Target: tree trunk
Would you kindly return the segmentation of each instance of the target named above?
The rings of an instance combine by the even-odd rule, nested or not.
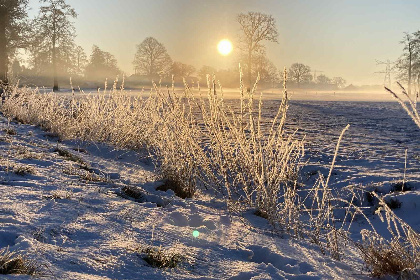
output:
[[[6,85],[8,81],[7,75],[8,71],[8,61],[7,46],[6,29],[8,18],[7,8],[0,6],[0,81],[2,85]]]
[[[251,91],[252,85],[252,51],[253,50],[249,49],[248,58],[248,74],[249,88]]]
[[[77,58],[77,71],[78,73],[76,74],[80,74],[81,70],[80,72],[80,59],[81,53],[82,52],[78,51]]]
[[[409,42],[409,58],[408,75],[408,94],[411,95],[411,88],[412,72],[412,55],[411,42]]]
[[[153,51],[151,51],[150,56],[150,64],[149,77],[153,77],[154,73],[154,62],[153,55]]]
[[[54,16],[53,21],[53,26],[52,45],[52,55],[53,69],[54,81],[53,92],[55,92],[59,91],[57,75],[57,70],[56,51],[56,20]]]

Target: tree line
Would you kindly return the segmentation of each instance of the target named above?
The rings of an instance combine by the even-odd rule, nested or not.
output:
[[[89,81],[103,82],[106,78],[111,79],[123,74],[114,55],[101,49],[97,45],[93,46],[89,58],[83,48],[75,43],[76,33],[74,21],[77,17],[76,11],[63,0],[40,0],[41,6],[36,17],[32,20],[28,20],[28,0],[0,0],[0,80],[6,85],[10,77],[17,77],[27,82],[40,83],[43,77],[48,84],[52,76],[53,91],[59,90],[59,82],[67,82],[68,77]],[[272,42],[277,43],[278,33],[275,20],[271,15],[256,12],[240,13],[236,18],[241,30],[235,65],[241,64],[244,74],[244,80],[247,86],[251,87],[257,76],[261,76],[259,82],[274,86],[281,84],[282,76],[274,64],[267,58],[264,42]],[[137,46],[133,62],[134,74],[132,80],[170,79],[173,74],[178,82],[182,82],[182,78],[190,78],[194,81],[206,82],[206,74],[216,74],[223,85],[228,86],[237,86],[238,74],[237,66],[223,70],[217,70],[209,66],[204,66],[197,70],[194,66],[177,61],[173,61],[164,45],[153,37],[147,37]],[[301,63],[294,63],[289,70],[289,79],[298,87],[315,85],[334,86],[339,89],[345,85],[344,79],[337,77],[331,79],[324,75],[312,75],[310,67]],[[27,66],[21,65],[18,55],[20,49],[25,50],[29,57]]]

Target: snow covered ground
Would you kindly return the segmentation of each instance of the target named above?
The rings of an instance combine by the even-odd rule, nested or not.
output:
[[[250,211],[239,215],[227,212],[225,201],[212,198],[201,192],[193,199],[179,199],[172,191],[162,192],[155,189],[162,184],[155,174],[146,153],[114,149],[103,144],[72,141],[59,142],[57,138],[33,126],[10,123],[1,115],[0,123],[0,249],[9,246],[11,251],[21,252],[42,265],[48,279],[254,279],[369,279],[362,263],[356,259],[355,252],[347,251],[349,261],[341,263],[321,254],[317,247],[305,241],[292,239],[275,234],[266,220],[255,215]],[[418,205],[420,201],[420,132],[397,105],[392,103],[328,103],[306,102],[292,102],[289,112],[290,129],[300,127],[310,143],[307,155],[309,165],[303,169],[302,180],[309,185],[313,183],[315,171],[327,172],[338,136],[347,123],[353,125],[344,138],[331,186],[360,185],[370,190],[374,188],[388,196],[397,196],[402,206],[395,212],[419,232]],[[184,257],[180,265],[173,269],[160,269],[149,266],[140,250],[150,246],[161,246],[164,251],[179,253]],[[402,180],[404,168],[404,150],[408,148],[408,167],[406,174],[411,190],[404,192],[391,192],[392,187]],[[30,276],[0,276],[0,279],[30,279]],[[127,189],[141,194],[134,200]],[[276,101],[266,103],[277,109]],[[200,232],[198,237],[193,236],[194,231]],[[373,224],[381,225],[378,218]]]

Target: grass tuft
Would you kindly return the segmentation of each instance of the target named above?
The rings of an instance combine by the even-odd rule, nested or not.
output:
[[[31,166],[27,165],[19,165],[19,166],[14,168],[13,171],[16,175],[20,176],[31,175],[35,175],[36,173],[35,168]]]
[[[144,195],[142,191],[138,188],[133,186],[124,186],[121,190],[123,194],[134,199],[139,200],[144,200]]]
[[[3,131],[8,135],[12,135],[11,136],[17,135],[17,131],[15,129],[11,128],[7,128]]]
[[[259,209],[258,209],[254,212],[255,213],[253,214],[257,216],[268,220],[269,216],[267,213]]]
[[[399,182],[392,185],[392,192],[404,192],[413,190],[414,188],[410,183],[404,182]]]
[[[6,249],[0,250],[0,274],[15,274],[34,275],[38,275],[40,271],[39,272],[39,267],[35,263],[24,258],[23,256],[13,252],[10,252],[8,248],[4,248]]]
[[[184,259],[182,255],[178,253],[171,252],[168,250],[166,250],[161,247],[147,247],[140,252],[144,255],[143,258],[150,266],[158,268],[175,268]]]
[[[82,159],[79,157],[75,155],[64,149],[60,148],[55,148],[53,152],[57,152],[59,156],[66,158],[67,160],[75,162],[80,164],[83,166],[87,166],[87,163]]]
[[[377,277],[382,277],[388,275],[397,275],[408,269],[415,269],[418,264],[418,255],[413,255],[412,249],[409,248],[409,244],[405,244],[395,238],[388,242],[377,236],[371,235],[368,239],[365,235],[365,240],[363,244],[360,248],[363,253],[364,260],[371,272],[372,276]]]
[[[392,198],[390,199],[386,202],[387,206],[391,209],[397,209],[401,208],[402,204],[402,202],[401,202],[396,198]]]

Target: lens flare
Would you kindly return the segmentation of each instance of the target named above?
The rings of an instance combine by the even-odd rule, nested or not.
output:
[[[218,50],[221,55],[225,56],[229,55],[232,51],[233,50],[233,46],[231,42],[227,39],[223,39],[225,40],[221,40],[218,45]]]
[[[193,236],[194,238],[198,238],[200,234],[199,231],[195,230],[194,232],[193,230]]]

